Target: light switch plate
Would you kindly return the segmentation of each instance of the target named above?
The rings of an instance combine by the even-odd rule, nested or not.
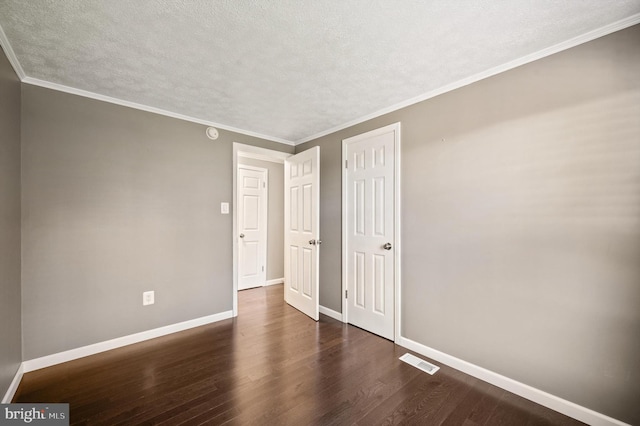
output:
[[[155,303],[155,292],[153,291],[146,291],[144,292],[143,293],[143,306],[150,305]]]
[[[229,214],[229,203],[227,202],[222,202],[221,205],[221,214]]]

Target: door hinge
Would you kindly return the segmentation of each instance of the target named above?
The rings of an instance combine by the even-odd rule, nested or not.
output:
[[[345,290],[345,299],[348,298],[348,290]]]
[[[348,160],[345,160],[345,168],[348,169]]]
[[[263,265],[262,267],[262,271],[263,273],[265,269]]]
[[[263,188],[266,188],[266,182],[263,182]]]

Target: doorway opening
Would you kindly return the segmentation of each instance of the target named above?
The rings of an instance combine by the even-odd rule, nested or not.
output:
[[[284,275],[284,247],[283,243],[284,231],[283,213],[284,205],[284,160],[293,154],[237,143],[233,143],[233,215],[233,316],[238,316],[238,291],[244,288],[282,283]],[[261,201],[251,185],[257,184],[258,175],[252,176],[248,170],[257,170],[264,169],[268,178],[263,181],[267,195]],[[263,250],[254,235],[259,226],[259,217],[254,216],[260,211],[265,214],[263,226],[264,234]],[[240,210],[242,202],[239,198],[242,194],[242,190],[239,191],[240,173],[244,173],[243,180],[247,179],[247,196],[243,199],[248,201],[242,213]],[[239,213],[244,216],[239,219]],[[258,222],[251,222],[255,218]],[[249,228],[251,232],[244,232]]]

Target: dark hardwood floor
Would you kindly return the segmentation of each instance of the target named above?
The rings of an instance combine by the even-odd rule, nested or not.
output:
[[[431,425],[577,425],[581,423],[445,366],[431,376],[398,360],[399,356],[409,351],[375,335],[323,316],[317,324],[283,302],[283,289],[280,285],[239,292],[239,317],[200,327],[25,374],[13,402],[70,402],[71,424],[131,425],[136,424],[207,424],[344,425],[408,424]]]

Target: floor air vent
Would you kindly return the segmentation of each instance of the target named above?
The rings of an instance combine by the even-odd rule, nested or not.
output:
[[[440,367],[429,363],[411,354],[407,353],[402,356],[399,359],[427,373],[431,375],[438,371]]]

